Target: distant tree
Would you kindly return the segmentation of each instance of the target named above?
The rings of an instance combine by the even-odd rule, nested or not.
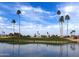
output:
[[[19,35],[22,36],[20,33],[14,33],[14,36],[19,37]]]
[[[36,33],[35,35],[34,33],[34,37],[37,37]]]
[[[51,35],[51,37],[55,37],[55,35]]]
[[[13,36],[13,33],[9,33],[9,36]]]
[[[40,34],[38,30],[37,33],[38,37],[40,37]]]
[[[71,36],[71,37],[75,37],[75,32],[77,31],[73,30],[70,32]]]
[[[45,35],[41,35],[41,38],[47,38],[47,36]]]
[[[52,35],[50,36],[51,38],[60,37],[58,35]]]
[[[59,36],[57,35],[56,35],[57,37]]]
[[[26,37],[30,38],[32,36],[28,35]]]
[[[72,31],[72,32],[74,36],[76,31],[74,30],[72,30]]]
[[[47,37],[50,37],[50,35],[48,31],[47,33]]]
[[[6,32],[2,31],[3,35],[5,35],[5,33]]]

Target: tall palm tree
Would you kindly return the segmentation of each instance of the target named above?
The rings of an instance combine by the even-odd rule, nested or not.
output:
[[[60,26],[60,32],[62,38],[63,35],[63,26],[64,20],[64,16],[61,16],[59,20]]]
[[[13,33],[15,33],[15,24],[16,22],[14,18],[11,23],[13,24]]]
[[[19,10],[17,10],[16,14],[18,15],[19,19],[19,39],[20,37],[20,17],[21,11]]]
[[[59,9],[57,12],[58,17],[59,16],[60,16],[61,15],[61,11]],[[58,25],[60,26],[60,24]],[[61,17],[59,17],[59,18],[60,18]],[[61,27],[59,27],[59,28],[60,28]]]
[[[68,25],[70,18],[69,14],[68,16],[67,14],[65,17],[65,20],[67,20],[67,36],[68,34]]]

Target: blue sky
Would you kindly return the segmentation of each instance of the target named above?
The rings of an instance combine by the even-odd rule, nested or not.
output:
[[[12,29],[12,25],[11,23],[12,19],[15,19],[16,21],[15,31],[18,32],[18,14],[17,16],[16,12],[18,9],[21,10],[22,14],[21,15],[21,33],[24,35],[34,35],[38,30],[41,34],[45,34],[46,36],[46,32],[48,32],[52,35],[53,34],[59,35],[60,34],[59,30],[59,26],[58,19],[59,18],[57,14],[56,15],[57,10],[61,10],[62,14],[60,14],[66,16],[64,15],[68,14],[70,15],[69,28],[69,32],[74,29],[76,30],[76,34],[79,34],[78,29],[79,31],[79,26],[78,28],[79,24],[77,23],[79,23],[78,19],[79,20],[78,16],[79,18],[79,10],[78,12],[79,8],[79,3],[75,2],[76,3],[72,2],[20,2],[22,3],[16,2],[12,3],[10,2],[2,3],[1,1],[0,6],[0,33],[1,35],[2,31],[5,31],[6,35],[7,34],[11,32],[13,32]],[[66,34],[66,20],[64,23],[64,34]]]

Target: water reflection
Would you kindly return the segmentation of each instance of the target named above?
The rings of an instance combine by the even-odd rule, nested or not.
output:
[[[68,44],[66,45],[67,51],[67,55],[66,55],[68,58]]]
[[[12,46],[12,44],[0,43],[0,56],[23,56],[21,57],[26,56],[27,57],[28,56],[34,57],[37,56],[41,57],[39,56],[43,57],[41,56],[48,57],[59,57],[57,56],[62,57],[64,57],[69,56],[67,57],[74,56],[79,56],[79,52],[78,54],[79,50],[79,44],[68,44],[60,45],[56,45],[42,44],[28,44],[20,45],[16,44],[18,45],[13,44]]]
[[[59,56],[63,56],[63,47],[64,46],[60,45],[60,52]]]
[[[75,44],[71,44],[70,46],[71,50],[75,51],[73,50],[77,49],[75,48]]]

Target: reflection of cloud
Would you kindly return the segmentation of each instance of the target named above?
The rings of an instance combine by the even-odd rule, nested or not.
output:
[[[53,45],[48,45],[48,46],[44,44],[29,44],[25,45],[21,45],[21,50],[20,54],[23,56],[45,56],[51,54],[50,56],[54,56],[52,55],[56,53],[57,54],[58,54],[60,50],[58,46],[53,46],[55,45],[51,46]]]

